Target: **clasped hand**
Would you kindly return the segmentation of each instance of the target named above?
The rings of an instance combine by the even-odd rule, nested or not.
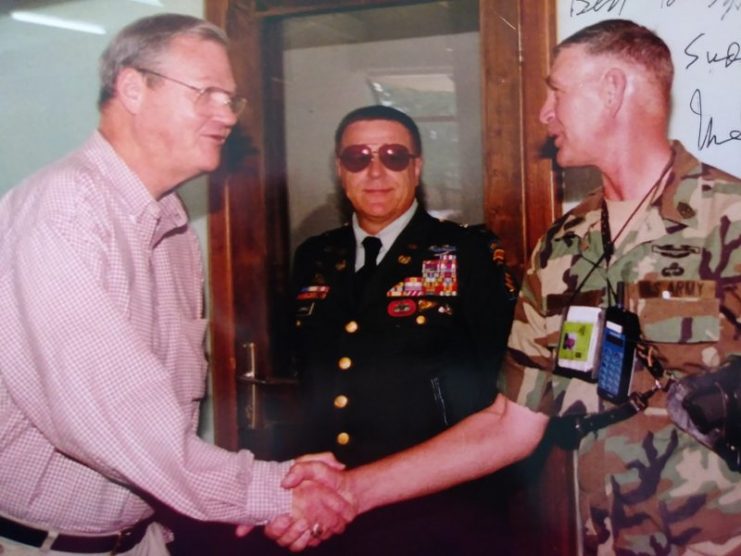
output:
[[[298,458],[282,483],[283,488],[293,488],[293,505],[291,514],[278,516],[266,526],[264,533],[279,544],[295,552],[301,551],[308,546],[314,546],[336,534],[342,533],[348,523],[352,521],[357,514],[356,503],[348,488],[343,464],[339,463],[331,453],[309,454]]]

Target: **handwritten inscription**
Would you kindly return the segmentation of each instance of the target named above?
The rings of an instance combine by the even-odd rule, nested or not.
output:
[[[690,111],[698,117],[698,125],[697,146],[700,150],[727,143],[730,141],[741,141],[741,129],[733,129],[729,131],[726,137],[719,137],[714,130],[714,120],[712,116],[707,116],[703,111],[701,90],[697,89],[693,92],[690,102]]]
[[[596,13],[600,12],[607,13],[616,12],[621,16],[628,0],[571,0],[570,7],[570,16],[572,17],[584,15],[590,13]],[[721,12],[720,19],[723,20],[732,12],[741,12],[741,0],[705,0],[707,9],[715,9]],[[679,0],[660,0],[660,9],[673,7]]]
[[[601,12],[608,13],[616,11],[619,16],[622,12],[627,0],[571,0],[570,15],[571,17],[583,15],[590,12]]]
[[[722,13],[721,20],[725,19],[728,14],[734,10],[737,12],[741,12],[741,0],[709,0],[708,8],[716,8],[720,9]]]
[[[738,42],[734,41],[729,44],[724,52],[717,52],[705,49],[703,54],[703,50],[702,43],[706,33],[701,33],[688,43],[683,52],[688,56],[690,60],[684,68],[688,69],[694,64],[701,60],[707,63],[709,66],[715,64],[721,64],[726,68],[731,67],[734,63],[741,62],[741,46]]]

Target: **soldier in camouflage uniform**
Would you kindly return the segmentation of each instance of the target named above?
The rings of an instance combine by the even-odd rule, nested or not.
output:
[[[598,396],[595,383],[557,373],[556,356],[565,311],[569,306],[607,307],[616,303],[612,292],[622,290],[626,309],[638,315],[642,339],[651,356],[636,363],[631,391],[649,392],[657,382],[645,366],[654,361],[664,369],[658,382],[663,386],[683,376],[710,372],[741,350],[741,181],[694,159],[681,145],[666,138],[673,70],[669,49],[656,35],[630,21],[612,20],[591,25],[557,46],[541,117],[558,149],[557,159],[562,167],[592,165],[600,169],[604,185],[552,226],[535,249],[520,293],[502,376],[503,392],[492,406],[418,447],[350,472],[344,477],[328,477],[307,465],[296,467],[292,480],[315,476],[343,489],[361,511],[414,496],[489,472],[529,454],[546,433],[547,416],[603,413],[614,406]],[[577,495],[582,546],[587,554],[741,554],[741,475],[713,452],[673,424],[667,413],[665,391],[657,390],[642,413],[588,434],[577,447]]]
[[[597,397],[595,384],[554,374],[553,357],[566,304],[607,307],[606,282],[625,284],[627,308],[639,315],[643,339],[652,347],[654,356],[674,378],[710,370],[740,349],[738,316],[741,312],[741,185],[738,180],[697,161],[677,143],[672,144],[676,157],[663,192],[649,207],[640,224],[629,231],[606,270],[603,265],[586,278],[603,249],[600,227],[603,192],[598,190],[553,226],[535,250],[523,287],[510,340],[511,357],[506,366],[508,389],[518,403],[551,414],[602,412],[613,405]],[[680,554],[682,548],[693,546],[713,554],[737,554],[741,549],[741,479],[719,457],[673,425],[665,409],[665,393],[659,390],[644,412],[585,437],[578,449],[579,511],[585,522],[584,539],[587,553],[597,553],[598,548],[621,554]],[[631,388],[641,393],[652,388],[654,378],[639,362]],[[708,542],[722,544],[735,536],[736,541],[725,550]],[[585,281],[580,291],[574,295],[575,287]]]
[[[661,381],[709,371],[740,350],[739,319],[741,309],[741,183],[735,178],[696,160],[678,142],[668,143],[661,134],[668,116],[668,97],[653,105],[648,94],[661,98],[671,81],[660,61],[671,64],[667,47],[649,31],[628,22],[608,21],[589,27],[560,44],[549,81],[551,91],[540,115],[559,147],[558,161],[564,166],[592,162],[602,171],[604,185],[553,225],[537,246],[524,282],[509,343],[510,357],[506,369],[508,393],[519,403],[548,414],[593,413],[610,409],[614,405],[599,398],[594,384],[554,373],[554,356],[565,309],[571,305],[608,307],[608,283],[615,290],[624,285],[626,309],[638,315],[642,337],[666,372]],[[730,470],[723,460],[676,427],[667,415],[665,393],[659,390],[644,412],[585,437],[578,449],[578,496],[585,548],[588,553],[677,554],[692,548],[701,553],[741,553],[741,475]],[[579,143],[578,124],[569,118],[570,103],[586,100],[589,94],[603,95],[602,114],[589,123],[608,126],[597,141]],[[651,389],[655,380],[638,359],[631,390],[643,392]],[[623,202],[635,213],[613,226],[613,207]],[[652,169],[649,173],[624,169],[634,160]],[[595,91],[583,91],[585,81],[603,75]],[[607,206],[612,238],[606,241],[603,226]],[[626,116],[613,115],[611,102],[620,104]],[[614,243],[614,253],[607,264],[603,255]],[[646,94],[631,98],[630,86]],[[633,124],[633,135],[619,135]],[[631,43],[637,52],[621,50]],[[627,222],[620,238],[615,234]]]

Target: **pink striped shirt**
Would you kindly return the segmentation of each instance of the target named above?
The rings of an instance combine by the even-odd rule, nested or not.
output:
[[[227,452],[196,437],[199,401],[205,389],[206,363],[204,358],[203,277],[199,246],[177,194],[171,193],[157,202],[97,131],[81,149],[32,176],[0,200],[0,513],[34,525],[74,533],[106,533],[129,526],[153,512],[137,491],[144,491],[182,513],[201,520],[260,523],[290,510],[291,494],[278,486],[290,463],[256,461],[249,451]]]

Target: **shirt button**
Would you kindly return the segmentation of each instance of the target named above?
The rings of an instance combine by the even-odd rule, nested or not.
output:
[[[348,356],[347,358],[346,356],[339,359],[338,364],[339,368],[344,371],[344,370],[348,370],[352,365],[352,361]]]
[[[298,320],[295,321],[295,325],[297,328],[301,327],[302,323],[302,321]]]
[[[422,325],[426,324],[427,319],[426,318],[424,315],[418,315],[415,320],[418,325]]]
[[[349,400],[347,396],[343,395],[338,395],[334,400],[334,406],[339,409],[341,409],[347,406],[349,402]]]
[[[358,330],[359,326],[357,322],[353,320],[354,321],[349,321],[345,326],[345,331],[350,334],[354,333]]]
[[[342,432],[338,434],[336,438],[336,442],[340,445],[347,445],[350,441],[350,436],[347,432]]]

